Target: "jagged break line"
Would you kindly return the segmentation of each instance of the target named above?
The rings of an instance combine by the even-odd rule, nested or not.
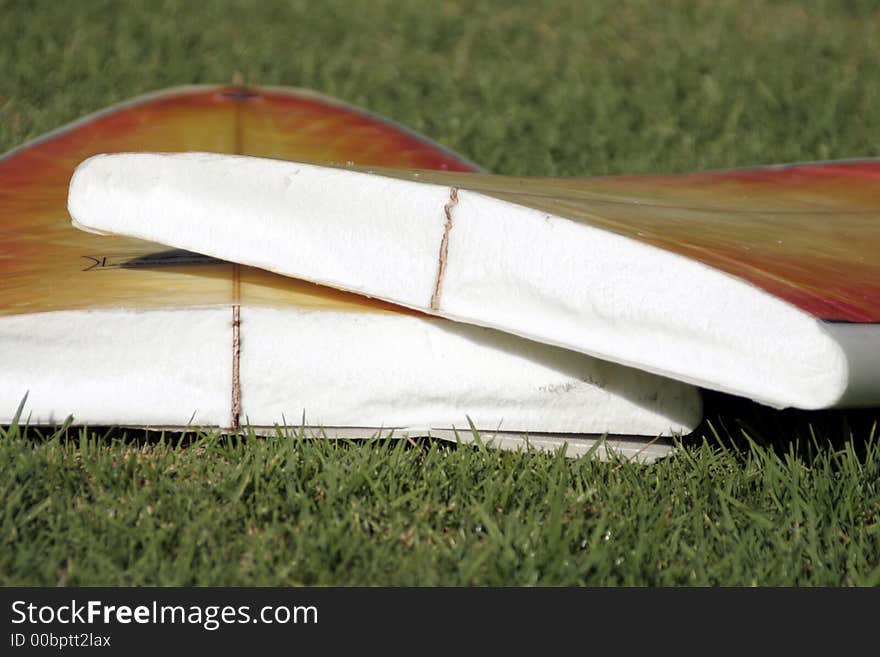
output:
[[[452,187],[450,190],[450,196],[448,202],[444,205],[445,219],[444,230],[440,245],[438,260],[438,273],[435,286],[430,303],[430,308],[435,311],[439,309],[439,305],[443,280],[446,268],[449,236],[453,223],[452,215],[453,209],[458,204],[458,188]]]

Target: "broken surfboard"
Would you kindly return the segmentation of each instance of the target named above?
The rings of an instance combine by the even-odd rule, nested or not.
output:
[[[73,228],[66,210],[69,179],[78,163],[97,153],[136,151],[202,151],[321,162],[473,172],[476,166],[415,134],[362,111],[315,94],[288,88],[181,87],[142,97],[95,114],[12,151],[0,159],[0,353],[0,398],[4,423],[10,421],[21,398],[28,393],[24,416],[34,423],[58,423],[71,413],[76,424],[237,429],[241,423],[266,433],[279,424],[305,428],[314,435],[357,437],[386,432],[470,439],[469,418],[486,440],[507,448],[530,444],[551,449],[567,443],[569,454],[585,453],[596,441],[583,434],[612,434],[603,447],[648,460],[668,452],[671,442],[654,438],[692,430],[701,417],[699,394],[692,386],[485,328],[457,324],[382,302],[138,239],[96,237]]]
[[[71,184],[70,210],[76,224],[85,230],[136,236],[389,301],[422,312],[500,330],[775,406],[811,409],[880,405],[880,160],[830,162],[675,175],[555,179],[506,177],[473,173],[316,166],[312,164],[196,153],[170,156],[144,153],[93,158],[78,169]]]

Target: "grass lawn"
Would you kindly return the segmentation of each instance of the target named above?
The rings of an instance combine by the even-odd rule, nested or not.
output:
[[[430,441],[308,441],[290,432],[270,438],[60,428],[41,432],[16,425],[0,431],[0,585],[452,584],[645,585],[696,584],[880,585],[880,409],[813,413],[773,410],[710,392],[704,422],[672,456],[647,467],[624,461],[605,463],[541,453],[509,453]],[[141,93],[177,84],[229,81],[238,72],[249,82],[310,87],[378,112],[426,134],[497,173],[543,175],[669,172],[792,161],[880,156],[880,13],[875,2],[581,2],[184,2],[0,2],[0,150],[6,150],[96,109]]]

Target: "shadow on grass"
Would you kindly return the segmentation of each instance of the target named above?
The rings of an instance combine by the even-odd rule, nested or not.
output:
[[[747,399],[712,391],[704,390],[704,418],[696,430],[682,441],[685,446],[703,438],[712,446],[720,446],[746,452],[754,444],[781,454],[794,453],[809,463],[822,451],[842,449],[849,444],[860,457],[864,456],[871,441],[877,439],[880,422],[880,408],[848,409],[834,409],[811,411],[792,409],[777,410]]]

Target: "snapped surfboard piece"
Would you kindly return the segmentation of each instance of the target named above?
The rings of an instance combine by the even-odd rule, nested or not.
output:
[[[327,98],[298,89],[214,87],[180,88],[136,99],[89,117],[7,154],[0,163],[0,421],[9,422],[26,393],[25,416],[35,423],[57,423],[72,413],[75,423],[178,428],[189,426],[233,429],[245,424],[265,433],[282,424],[303,428],[308,435],[359,437],[380,432],[471,439],[470,420],[486,440],[509,448],[529,443],[551,449],[567,443],[569,454],[583,453],[596,443],[590,436],[609,433],[605,448],[648,460],[669,452],[671,442],[652,438],[691,431],[701,418],[699,393],[691,386],[489,329],[459,324],[382,302],[147,241],[122,237],[99,238],[73,228],[66,208],[69,182],[77,164],[94,154],[117,151],[211,151],[330,162],[472,171],[475,165],[409,131]],[[388,251],[382,259],[403,257]]]
[[[773,406],[810,409],[880,404],[880,160],[818,163],[681,175],[560,179],[516,178],[472,173],[359,169],[200,153],[100,155],[81,164],[70,183],[69,209],[76,225],[83,229],[138,237],[393,302],[423,312],[504,331],[709,388],[745,396]]]

